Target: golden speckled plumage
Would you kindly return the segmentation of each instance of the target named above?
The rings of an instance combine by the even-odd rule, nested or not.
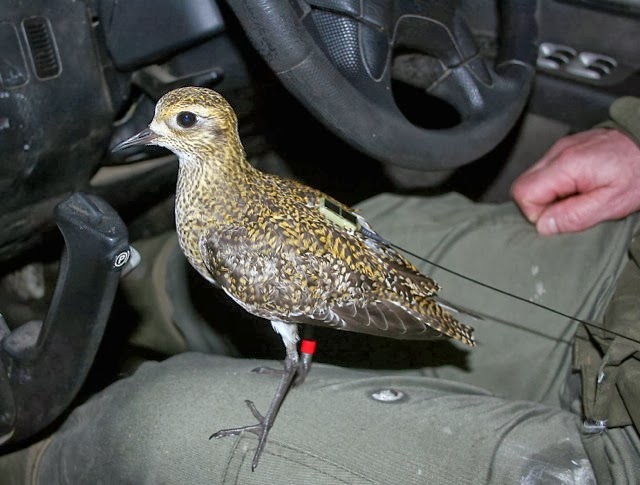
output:
[[[322,215],[318,209],[319,201],[325,194],[297,182],[262,173],[248,163],[238,136],[236,115],[220,94],[201,88],[183,88],[168,93],[159,102],[150,128],[161,136],[154,143],[171,149],[180,157],[180,165],[176,201],[176,221],[180,244],[190,263],[208,280],[216,283],[247,311],[273,321],[315,324],[395,338],[428,339],[446,335],[473,346],[472,328],[458,322],[435,298],[439,287],[433,280],[419,273],[414,266],[389,246],[360,232],[337,226]],[[194,112],[198,118],[198,125],[181,129],[175,122],[176,115],[184,111]]]
[[[433,280],[419,273],[415,267],[374,233],[362,217],[350,215],[359,224],[344,224],[321,202],[327,195],[300,183],[259,172],[248,163],[237,132],[237,119],[231,107],[219,94],[204,88],[181,88],[165,95],[159,102],[149,128],[119,144],[117,149],[143,144],[154,144],[168,148],[178,155],[180,164],[176,197],[176,223],[180,246],[191,264],[207,279],[220,287],[247,311],[270,320],[273,327],[282,337],[286,353],[280,384],[266,414],[261,415],[251,401],[246,401],[258,424],[221,430],[210,436],[217,438],[253,432],[260,438],[251,466],[255,470],[279,409],[296,375],[303,380],[310,367],[310,353],[300,360],[297,349],[297,323],[323,325],[339,329],[403,339],[429,339],[447,336],[474,346],[472,328],[458,322],[439,302],[437,294],[440,288]],[[349,210],[335,202],[336,212]]]

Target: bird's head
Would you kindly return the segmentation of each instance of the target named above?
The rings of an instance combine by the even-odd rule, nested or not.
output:
[[[165,94],[157,103],[154,117],[148,128],[117,145],[114,151],[138,145],[155,145],[164,147],[177,154],[181,162],[187,163],[196,159],[216,159],[225,151],[231,149],[237,151],[240,144],[237,131],[237,118],[232,108],[220,94],[210,89],[194,87],[186,87],[173,90]]]

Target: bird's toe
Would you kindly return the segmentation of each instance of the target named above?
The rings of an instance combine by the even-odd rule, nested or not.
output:
[[[275,369],[270,367],[262,366],[252,369],[252,372],[263,375],[272,375],[281,376],[285,373],[283,369]]]

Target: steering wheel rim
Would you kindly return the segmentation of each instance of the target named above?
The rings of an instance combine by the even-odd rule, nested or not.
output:
[[[443,170],[456,168],[479,158],[497,145],[514,125],[525,106],[534,72],[536,29],[535,16],[536,3],[529,0],[501,0],[501,47],[494,68],[484,62],[469,30],[456,8],[448,0],[304,0],[298,1],[250,0],[230,0],[229,4],[255,47],[287,88],[326,126],[353,146],[383,162],[414,170]],[[409,122],[396,105],[391,92],[391,52],[400,45],[424,51],[444,64],[446,73],[428,91],[453,105],[461,115],[461,123],[449,128],[436,130],[421,128]]]

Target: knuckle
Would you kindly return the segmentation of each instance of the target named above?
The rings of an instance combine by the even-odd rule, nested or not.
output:
[[[572,161],[578,161],[583,158],[585,154],[585,150],[583,146],[578,144],[578,145],[574,144],[564,148],[561,152],[559,156],[559,161],[565,161],[563,162]]]

